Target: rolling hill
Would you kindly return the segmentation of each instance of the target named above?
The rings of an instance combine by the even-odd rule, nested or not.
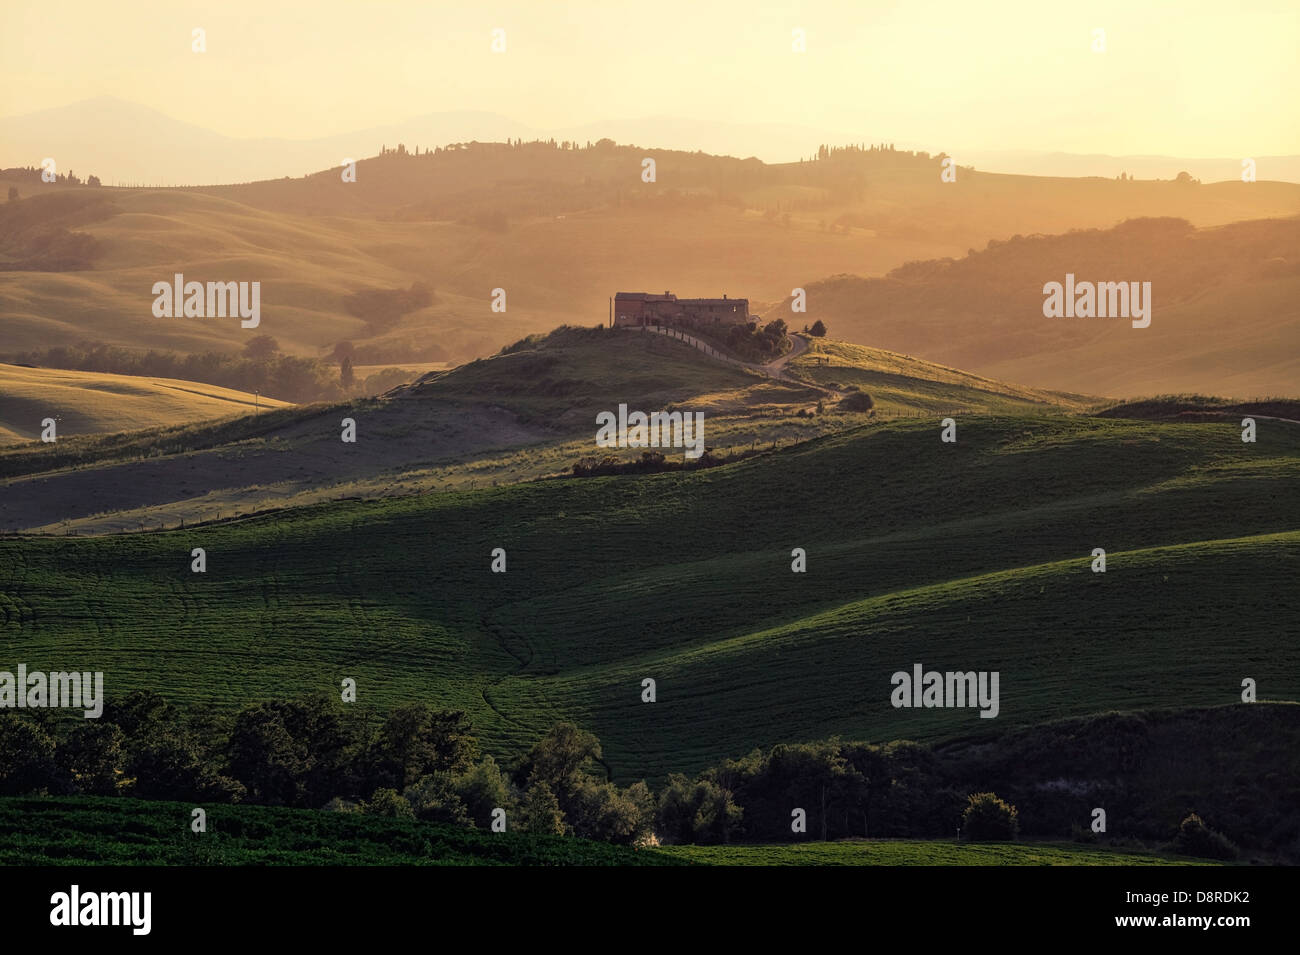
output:
[[[792,292],[831,274],[883,275],[910,262],[948,258],[1020,235],[1106,227],[1137,216],[1178,216],[1202,228],[1297,213],[1300,185],[1275,182],[1209,184],[1006,176],[962,168],[956,183],[942,183],[938,155],[850,149],[814,162],[780,164],[609,144],[569,150],[549,143],[473,144],[418,156],[391,152],[358,162],[356,182],[343,182],[337,168],[293,179],[187,189],[118,189],[17,182],[22,198],[0,208],[0,226],[10,217],[26,224],[17,247],[1,251],[0,308],[6,322],[6,349],[21,351],[90,339],[128,347],[193,351],[240,348],[250,334],[270,334],[291,354],[320,356],[344,339],[355,343],[360,364],[470,359],[526,335],[569,322],[603,321],[610,296],[621,287],[750,297],[760,314],[798,319],[781,304]],[[255,333],[230,320],[157,319],[151,313],[153,283],[180,273],[192,281],[260,281],[264,315]],[[916,316],[874,308],[869,325],[841,309],[824,311],[837,334],[1001,377],[1029,379],[991,366],[992,345],[973,362],[935,337],[908,337]],[[1215,303],[1198,329],[1207,346],[1234,353],[1276,345],[1272,312],[1280,299],[1234,301],[1232,323]],[[349,311],[345,300],[361,290],[403,290],[417,281],[433,289],[432,303],[381,326]],[[956,342],[989,337],[978,315],[948,314]],[[46,221],[66,230],[67,255],[44,259]],[[1107,389],[1035,377],[1031,383],[1087,391],[1146,387],[1117,375]],[[1234,344],[1243,308],[1257,330],[1244,346]],[[640,180],[642,158],[657,160],[656,182]],[[506,291],[506,311],[492,311],[493,289]],[[69,271],[36,271],[75,260],[90,263]],[[1143,254],[1171,257],[1156,244]],[[1225,390],[1210,380],[1197,387]]]
[[[596,414],[623,404],[649,410],[685,405],[708,415],[708,445],[723,452],[839,431],[867,419],[864,414],[795,415],[827,397],[822,377],[860,384],[876,397],[878,417],[932,412],[1047,412],[1085,407],[1091,399],[1023,388],[877,350],[817,342],[815,349],[839,348],[832,366],[812,366],[808,355],[795,360],[785,381],[720,363],[679,342],[643,334],[598,328],[567,328],[520,342],[492,358],[429,374],[385,397],[332,405],[303,406],[230,421],[70,439],[57,444],[15,447],[0,453],[0,476],[7,481],[0,503],[0,530],[100,532],[172,526],[345,497],[377,497],[517,482],[569,471],[576,460],[592,455]],[[362,437],[356,446],[340,442],[343,418],[355,419]]]
[[[42,419],[54,418],[59,438],[181,425],[209,419],[249,414],[259,406],[264,410],[287,407],[287,403],[212,385],[172,379],[137,377],[0,364],[0,444],[30,441],[40,437]]]
[[[465,709],[493,753],[511,758],[558,719],[573,719],[601,736],[610,772],[621,781],[694,770],[755,746],[825,737],[942,740],[990,730],[973,709],[897,709],[890,706],[890,674],[913,666],[1001,672],[1000,730],[1108,709],[1212,705],[1237,701],[1243,678],[1256,679],[1262,699],[1300,700],[1300,644],[1278,624],[1295,613],[1293,581],[1300,566],[1300,508],[1292,491],[1300,474],[1300,428],[1279,421],[1261,429],[1258,444],[1242,444],[1236,426],[1003,414],[961,418],[957,444],[942,444],[934,418],[863,425],[721,467],[638,477],[563,479],[374,501],[340,502],[184,530],[90,539],[0,540],[1,635],[8,656],[36,669],[103,669],[109,695],[149,686],[188,706],[231,707],[249,700],[332,689],[351,676],[373,706],[416,700]],[[808,551],[808,573],[790,573],[794,547]],[[491,553],[498,546],[508,554],[508,572],[491,573]],[[1107,550],[1107,573],[1090,572],[1094,546]],[[207,573],[189,571],[194,547],[207,550]],[[657,703],[640,702],[645,678],[657,680]]]
[[[605,120],[562,129],[541,129],[495,113],[461,110],[430,113],[397,123],[311,139],[243,138],[222,135],[133,102],[110,96],[99,96],[62,106],[0,118],[0,165],[28,164],[37,153],[60,157],[60,166],[99,174],[107,182],[171,186],[198,183],[236,183],[294,175],[346,156],[368,156],[385,144],[404,143],[426,147],[456,142],[551,139],[591,142],[606,138],[629,143],[653,142],[665,148],[739,157],[755,156],[770,163],[792,161],[812,153],[818,143],[842,144],[863,139],[861,134],[802,125],[690,119],[668,115]],[[964,160],[988,170],[1038,176],[1114,176],[1122,170],[1141,179],[1172,179],[1182,170],[1209,183],[1238,177],[1241,157],[1202,158],[1087,154],[1017,150],[956,150]],[[1257,156],[1262,178],[1300,183],[1300,156]],[[150,150],[140,151],[139,142],[155,144]]]
[[[836,276],[808,286],[808,318],[822,318],[838,337],[861,341],[1027,384],[1125,397],[1174,392],[1212,392],[1245,398],[1293,394],[1300,375],[1300,218],[1294,216],[1197,229],[1183,219],[1136,219],[1108,229],[1076,231],[1061,235],[1018,235],[958,259],[912,262],[880,278]],[[1043,313],[1045,282],[1064,283],[1068,272],[1079,282],[1151,282],[1152,311],[1150,327],[1135,328],[1124,318],[1046,318]]]

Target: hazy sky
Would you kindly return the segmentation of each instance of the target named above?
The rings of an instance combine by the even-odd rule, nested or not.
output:
[[[24,113],[105,94],[131,100],[226,135],[304,138],[333,134],[447,110],[485,110],[546,130],[601,120],[667,115],[696,119],[793,124],[843,131],[865,141],[889,140],[941,147],[1210,156],[1300,153],[1300,1],[1016,2],[685,0],[431,0],[425,1],[161,0],[5,0],[0,42],[0,115]],[[206,29],[207,53],[191,52],[193,27]],[[506,30],[506,53],[491,52],[491,30]],[[793,29],[806,30],[807,53],[791,52]],[[1094,28],[1105,29],[1106,52],[1092,52]]]

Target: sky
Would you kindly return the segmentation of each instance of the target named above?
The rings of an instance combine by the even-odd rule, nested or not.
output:
[[[228,136],[315,138],[450,110],[491,111],[540,130],[659,115],[740,123],[777,123],[844,131],[862,140],[997,149],[1203,156],[1300,154],[1300,2],[1183,2],[933,2],[713,0],[546,0],[449,2],[249,0],[122,0],[115,2],[6,0],[0,43],[0,116],[16,115],[109,94]],[[205,30],[207,52],[192,52],[192,30]],[[493,29],[505,30],[505,52],[492,52]],[[805,31],[806,53],[792,50],[795,29]],[[1093,50],[1097,29],[1104,30],[1105,51]]]

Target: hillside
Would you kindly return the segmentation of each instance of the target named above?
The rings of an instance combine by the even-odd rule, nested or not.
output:
[[[1109,227],[1134,216],[1179,216],[1203,227],[1300,211],[1300,184],[1266,182],[1212,184],[1019,177],[962,170],[956,183],[941,183],[938,156],[886,151],[844,151],[815,162],[777,164],[610,144],[572,150],[536,144],[479,144],[417,156],[390,153],[358,162],[357,181],[345,184],[336,168],[293,179],[194,189],[118,189],[21,184],[14,216],[33,223],[63,221],[77,196],[94,207],[65,229],[88,267],[52,273],[25,243],[5,254],[27,270],[0,273],[0,310],[7,318],[6,348],[16,351],[92,339],[129,347],[198,351],[240,348],[251,334],[270,334],[290,353],[319,357],[344,340],[357,345],[359,364],[462,360],[489,354],[508,341],[564,323],[590,324],[606,318],[609,297],[621,288],[746,296],[764,313],[788,315],[778,304],[796,288],[837,274],[882,275],[909,262],[951,257],[1021,234]],[[263,316],[255,333],[230,320],[158,319],[151,314],[152,284],[180,273],[196,281],[262,282]],[[344,301],[359,290],[404,290],[418,281],[434,290],[431,304],[378,325],[350,312]],[[887,325],[836,327],[836,334],[1001,377],[1025,379],[885,335],[904,331],[904,316],[873,313]],[[641,159],[658,162],[656,182],[641,182]],[[1039,377],[1032,384],[1088,391],[1100,390]],[[490,308],[496,287],[508,293],[505,312]],[[977,322],[953,328],[956,338],[983,333]],[[1266,323],[1256,334],[1267,345],[1272,326]]]
[[[284,402],[211,385],[173,379],[137,377],[0,364],[0,445],[39,439],[44,418],[54,418],[59,439],[80,435],[109,433],[182,425],[207,419],[249,414],[258,406],[264,411],[289,406]]]
[[[565,837],[486,832],[417,821],[335,812],[253,806],[206,806],[209,830],[199,836],[187,828],[193,806],[179,803],[96,797],[0,798],[1,865],[333,865],[337,866],[392,865],[678,865],[690,863],[658,852]]]
[[[341,502],[224,524],[142,535],[0,541],[3,636],[10,655],[34,669],[103,669],[110,694],[161,686],[180,704],[220,708],[292,692],[328,691],[352,676],[373,705],[417,700],[464,709],[497,756],[511,757],[558,719],[574,719],[600,736],[612,775],[621,781],[694,770],[761,745],[826,737],[941,740],[992,730],[970,709],[895,709],[889,703],[891,673],[914,665],[1002,673],[998,731],[1108,709],[1213,705],[1237,701],[1243,676],[1257,681],[1261,699],[1300,700],[1300,647],[1276,625],[1295,613],[1293,581],[1300,566],[1300,427],[1275,421],[1244,445],[1235,426],[1015,415],[961,418],[957,445],[940,443],[934,418],[865,425],[714,469],[626,478],[565,479],[367,502]],[[807,549],[808,573],[790,573],[792,547]],[[207,573],[189,572],[191,548],[207,551]],[[1107,573],[1089,572],[1094,546],[1107,550]],[[507,550],[508,573],[490,573],[491,551]],[[657,680],[657,703],[640,702],[642,679]]]
[[[427,375],[388,396],[331,406],[311,405],[215,424],[150,429],[139,433],[69,439],[58,444],[17,447],[0,454],[0,477],[8,480],[0,504],[0,530],[34,529],[95,532],[172,526],[345,497],[378,497],[512,483],[569,471],[575,461],[593,454],[596,414],[623,404],[649,411],[684,405],[707,414],[709,446],[725,453],[761,444],[801,440],[857,425],[866,415],[794,416],[825,397],[825,392],[796,380],[780,381],[718,362],[685,345],[659,337],[601,328],[566,328],[516,344],[495,357]],[[832,370],[847,381],[857,369],[895,369],[888,382],[865,372],[857,378],[880,397],[879,416],[942,411],[1048,411],[1079,408],[1083,400],[962,375],[953,370],[875,350],[846,349]],[[361,437],[355,446],[341,443],[341,421],[353,417]]]
[[[879,279],[836,275],[808,287],[808,318],[822,318],[837,337],[860,341],[1032,385],[1124,397],[1172,392],[1213,392],[1245,398],[1295,394],[1300,367],[1300,218],[1291,217],[1196,229],[1183,220],[1133,220],[1112,228],[1055,235],[1018,235],[958,259],[912,262]],[[1064,283],[1068,272],[1079,282],[1150,281],[1153,311],[1149,328],[1133,328],[1127,319],[1043,317],[1045,282]]]
[[[814,842],[800,845],[760,846],[666,846],[658,850],[669,857],[698,864],[736,866],[810,865],[817,866],[924,866],[953,865],[962,866],[1069,865],[1178,866],[1215,864],[1204,861],[1146,852],[1127,851],[1059,843],[964,843],[897,840],[881,841],[848,840],[837,842]]]
[[[1174,856],[1066,844],[966,845],[912,841],[820,843],[794,846],[672,847],[634,849],[570,837],[490,833],[416,821],[311,810],[241,806],[207,806],[209,831],[197,837],[177,822],[190,820],[191,804],[85,797],[0,799],[1,865],[547,865],[915,865],[1197,865],[1205,862]]]
[[[828,339],[811,338],[809,350],[791,360],[786,368],[795,378],[837,390],[856,387],[870,395],[879,411],[946,413],[953,410],[992,413],[1048,408],[1068,410],[1082,410],[1096,404],[1096,398],[1024,387],[987,378],[894,352]]]

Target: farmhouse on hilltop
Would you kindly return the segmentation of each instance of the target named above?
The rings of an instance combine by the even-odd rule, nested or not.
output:
[[[619,292],[613,299],[611,311],[612,326],[617,327],[630,327],[654,325],[679,326],[708,326],[741,324],[750,321],[747,299],[732,299],[725,296],[721,298],[680,299],[666,290],[662,295],[642,292]]]

